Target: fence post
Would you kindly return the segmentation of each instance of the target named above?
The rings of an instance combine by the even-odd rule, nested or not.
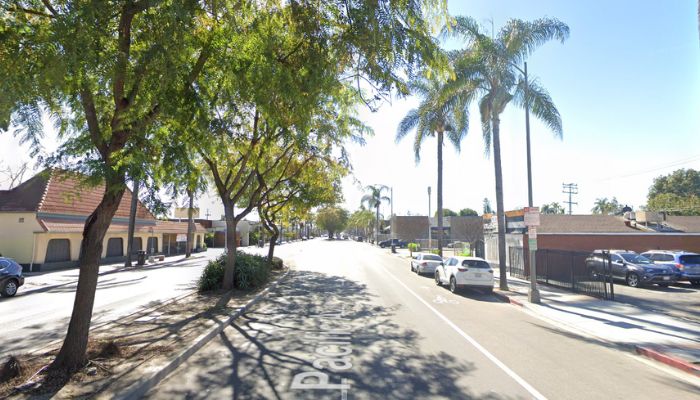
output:
[[[614,301],[614,283],[612,267],[611,260],[611,256],[609,252],[607,253],[608,273],[610,280],[610,299]]]
[[[577,292],[577,289],[575,285],[574,274],[574,254],[572,251],[570,254],[570,273],[571,287],[573,292]]]

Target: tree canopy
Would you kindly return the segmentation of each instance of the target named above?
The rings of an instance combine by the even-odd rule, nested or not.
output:
[[[347,211],[342,208],[335,206],[331,206],[320,209],[317,213],[316,218],[316,223],[318,227],[328,232],[329,236],[329,240],[333,238],[335,234],[343,230],[347,225],[349,216]]]
[[[540,212],[543,214],[564,214],[565,210],[563,206],[562,206],[557,202],[553,202],[551,203],[542,205],[540,208]]]
[[[700,215],[700,172],[693,169],[679,169],[670,174],[661,176],[655,178],[648,194],[646,209],[650,211],[662,211],[672,215]]]

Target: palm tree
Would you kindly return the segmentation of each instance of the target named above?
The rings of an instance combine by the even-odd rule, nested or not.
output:
[[[379,220],[380,216],[379,211],[382,202],[386,202],[390,203],[391,199],[388,197],[381,194],[390,189],[384,185],[369,185],[364,188],[368,193],[363,196],[361,200],[361,204],[367,204],[367,208],[376,208],[375,231],[375,244],[379,243],[378,242],[379,226]]]
[[[420,162],[420,149],[426,138],[434,136],[437,138],[437,196],[438,252],[442,257],[443,213],[442,182],[444,135],[459,152],[461,142],[468,132],[468,104],[473,93],[467,92],[460,92],[454,95],[448,95],[445,90],[445,82],[436,77],[432,79],[421,78],[411,83],[410,87],[413,93],[421,97],[422,101],[418,108],[410,110],[400,123],[397,130],[396,143],[400,142],[407,134],[415,129],[414,148],[416,164]]]
[[[562,127],[560,115],[549,94],[536,80],[525,81],[520,66],[536,48],[548,41],[555,39],[562,42],[569,37],[569,26],[555,19],[546,18],[528,22],[516,19],[510,20],[495,37],[484,34],[474,19],[467,17],[457,17],[455,26],[443,29],[446,34],[461,36],[467,40],[467,48],[451,54],[454,64],[456,79],[450,82],[447,91],[455,94],[464,93],[472,93],[467,98],[471,100],[478,99],[478,104],[487,156],[493,146],[496,188],[496,209],[498,225],[498,233],[500,285],[502,290],[507,290],[505,263],[505,223],[500,141],[500,115],[511,101],[518,106],[527,108],[550,128],[558,138],[562,136]]]

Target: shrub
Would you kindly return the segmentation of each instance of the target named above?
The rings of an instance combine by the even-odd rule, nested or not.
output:
[[[263,285],[267,282],[270,272],[270,267],[266,261],[265,257],[245,253],[238,251],[236,257],[236,268],[234,278],[234,285],[236,288],[245,289],[255,288]],[[226,257],[226,253],[224,253],[216,259],[209,262],[205,268],[198,282],[198,290],[202,292],[205,291],[217,290],[221,288],[225,271]],[[278,258],[280,265],[282,260]]]
[[[234,276],[234,286],[241,289],[247,289],[261,286],[267,282],[270,272],[270,267],[266,261],[265,257],[238,252],[236,259],[236,272]]]
[[[471,256],[471,252],[470,249],[465,247],[460,254],[460,256],[469,257]]]
[[[197,285],[199,291],[208,291],[220,289],[224,274],[225,269],[226,255],[224,252],[222,255],[215,259],[210,261],[209,262],[203,271]]]
[[[437,255],[439,255],[439,250],[437,249],[432,249],[431,248],[430,253]]]

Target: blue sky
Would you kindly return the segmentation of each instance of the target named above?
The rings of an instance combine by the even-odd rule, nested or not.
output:
[[[654,177],[682,167],[700,169],[700,52],[695,1],[642,2],[638,1],[491,1],[451,1],[449,8],[452,15],[470,15],[490,30],[492,21],[497,31],[509,18],[534,19],[546,16],[558,18],[569,25],[572,33],[566,43],[551,42],[537,50],[528,61],[529,72],[547,88],[561,112],[564,126],[564,140],[554,139],[552,133],[536,121],[532,126],[533,146],[534,199],[536,204],[563,201],[562,182],[579,183],[578,206],[574,206],[574,213],[589,213],[595,198],[616,196],[620,201],[637,207],[645,203],[647,191]],[[381,183],[394,187],[394,213],[427,213],[426,186],[433,186],[433,213],[435,208],[435,139],[426,142],[420,166],[413,163],[410,138],[396,148],[392,141],[399,120],[417,101],[410,99],[395,102],[375,114],[361,113],[378,134],[362,149],[352,148],[356,176],[362,184]],[[448,148],[445,152],[445,207],[456,209],[470,207],[480,211],[483,197],[488,197],[495,204],[492,160],[484,158],[478,113],[474,111],[471,126],[460,155]],[[509,209],[527,204],[524,140],[524,112],[510,107],[502,116],[502,135],[505,205]],[[346,207],[357,208],[361,194],[356,186],[346,185]]]
[[[561,185],[564,181],[578,183],[580,191],[574,213],[589,213],[595,198],[616,196],[620,201],[637,207],[645,203],[647,191],[654,177],[682,167],[700,169],[700,49],[697,24],[697,3],[693,0],[677,0],[660,2],[621,0],[611,1],[477,0],[449,2],[452,15],[470,15],[490,29],[492,20],[497,30],[510,18],[533,19],[546,16],[558,18],[570,26],[572,36],[563,44],[554,41],[542,47],[528,60],[529,72],[549,90],[561,113],[564,126],[564,140],[554,139],[552,133],[535,120],[532,125],[533,149],[534,199],[536,204],[564,201]],[[398,145],[394,143],[395,127],[406,112],[418,103],[410,98],[387,103],[376,114],[362,109],[360,115],[377,133],[364,147],[349,145],[358,185],[349,177],[344,184],[345,207],[352,211],[358,207],[362,193],[359,186],[378,183],[394,187],[394,213],[427,214],[427,186],[433,186],[432,212],[436,203],[436,144],[434,139],[426,141],[420,165],[415,165],[410,137]],[[478,114],[473,112],[472,126],[459,154],[448,147],[445,152],[444,206],[453,209],[468,207],[481,211],[483,198],[488,197],[495,206],[493,160],[484,157]],[[505,203],[507,210],[527,204],[523,110],[509,107],[502,116],[502,144]],[[29,160],[27,149],[9,134],[0,135],[0,158],[10,165]],[[217,218],[223,209],[214,194],[198,200],[202,210],[209,209]],[[46,147],[49,151],[54,146],[49,133]],[[382,213],[389,215],[389,206]]]

